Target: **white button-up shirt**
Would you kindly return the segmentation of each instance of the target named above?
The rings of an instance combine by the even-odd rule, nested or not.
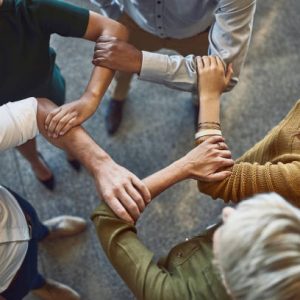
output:
[[[1,106],[0,107],[0,151],[1,151],[20,145],[33,138],[39,133],[37,122],[37,98],[30,98],[22,100],[15,102],[10,102]]]
[[[225,64],[233,62],[234,75],[232,79],[230,89],[236,84],[248,50],[256,5],[256,0],[138,0],[90,0],[94,3],[98,3],[103,13],[115,18],[119,16],[123,10],[144,30],[162,38],[175,38],[180,39],[190,37],[205,31],[210,25],[208,55],[219,56]],[[174,88],[190,91],[196,90],[197,86],[197,76],[195,59],[194,55],[183,57],[179,55],[175,55],[171,56],[143,51],[143,61],[140,75],[140,79],[161,83]]]
[[[6,290],[21,266],[26,255],[30,238],[28,225],[22,210],[14,196],[6,189],[0,185],[0,267],[0,293]]]

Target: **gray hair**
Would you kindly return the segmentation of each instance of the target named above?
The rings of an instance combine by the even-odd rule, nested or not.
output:
[[[293,300],[300,299],[300,210],[294,207],[276,193],[258,195],[248,200],[243,202],[238,206],[237,210],[220,230],[219,243],[219,252],[217,255],[217,263],[224,281],[232,296],[236,300]]]

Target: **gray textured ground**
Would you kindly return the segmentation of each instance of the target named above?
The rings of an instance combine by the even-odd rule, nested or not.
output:
[[[300,38],[299,33],[300,21],[298,13],[300,6],[299,0],[258,0],[258,4],[252,43],[240,83],[234,91],[224,97],[222,108],[224,133],[235,157],[241,154],[257,141],[285,115],[300,95],[300,75],[299,56]],[[107,104],[107,96],[93,118],[86,123],[86,127],[99,144],[112,155],[114,159],[142,177],[155,171],[184,154],[193,146],[193,134],[192,105],[189,94],[168,89],[162,86],[134,80],[130,94],[130,100],[126,104],[124,121],[118,134],[113,137],[107,137],[103,122],[103,114]],[[55,192],[51,193],[44,189],[36,180],[28,164],[13,150],[0,154],[0,181],[25,196],[36,208],[43,220],[59,214],[74,214],[88,219],[91,212],[99,202],[91,179],[85,171],[76,174],[67,164],[63,153],[46,143],[42,138],[38,138],[39,147],[54,171],[58,182]],[[85,300],[122,300],[133,299],[131,294],[111,267],[99,245],[91,222],[87,232],[80,237],[53,243],[41,248],[40,267],[42,273],[72,286],[80,292]],[[195,183],[185,182],[169,190],[159,197],[144,214],[139,224],[140,235],[147,245],[159,255],[187,236],[194,235],[218,215],[222,207],[222,203],[198,194]],[[90,62],[93,44],[78,40],[53,37],[53,45],[58,51],[58,61],[67,80],[69,100],[77,98],[83,90],[88,79],[91,68]],[[86,6],[88,1],[73,0],[74,3]]]

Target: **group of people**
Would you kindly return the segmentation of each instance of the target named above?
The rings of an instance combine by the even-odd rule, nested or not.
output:
[[[137,299],[154,300],[180,299],[293,300],[300,296],[300,212],[299,208],[300,190],[300,102],[296,103],[287,116],[258,143],[235,162],[222,136],[220,114],[220,99],[223,92],[229,91],[236,85],[249,47],[256,4],[256,0],[190,0],[188,4],[182,0],[118,0],[91,1],[97,4],[101,14],[58,0],[0,0],[0,152],[15,146],[28,161],[37,179],[50,190],[55,189],[55,177],[36,145],[35,138],[40,132],[51,144],[65,150],[68,163],[77,170],[83,166],[89,171],[94,180],[102,204],[93,212],[92,217],[101,244],[110,261]],[[141,79],[192,92],[195,103],[196,147],[173,163],[144,179],[140,179],[134,174],[114,161],[80,125],[94,114],[111,82],[111,97],[105,118],[107,131],[113,135],[121,124],[122,112],[133,73]],[[38,243],[76,235],[85,230],[87,221],[75,216],[60,216],[41,222],[31,204],[8,187],[0,186],[0,300],[21,300],[31,291],[40,299],[71,300],[80,299],[80,295],[70,287],[40,275],[37,265]],[[211,226],[201,234],[174,247],[165,258],[156,263],[153,258],[154,254],[139,240],[135,225],[144,210],[154,198],[173,185],[188,179],[198,180],[199,191],[228,202],[239,203],[235,208],[225,207],[220,222]],[[53,32],[66,37],[83,38],[95,42],[92,73],[83,95],[76,100],[65,104],[65,81],[55,61],[55,51],[48,45]],[[167,55],[153,52],[163,48],[175,50],[179,55]]]

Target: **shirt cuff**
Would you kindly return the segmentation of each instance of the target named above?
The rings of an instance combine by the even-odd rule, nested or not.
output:
[[[141,71],[139,77],[142,80],[155,81],[161,82],[159,81],[164,81],[167,75],[168,57],[168,56],[163,54],[155,53],[144,51],[142,51],[142,64]]]

